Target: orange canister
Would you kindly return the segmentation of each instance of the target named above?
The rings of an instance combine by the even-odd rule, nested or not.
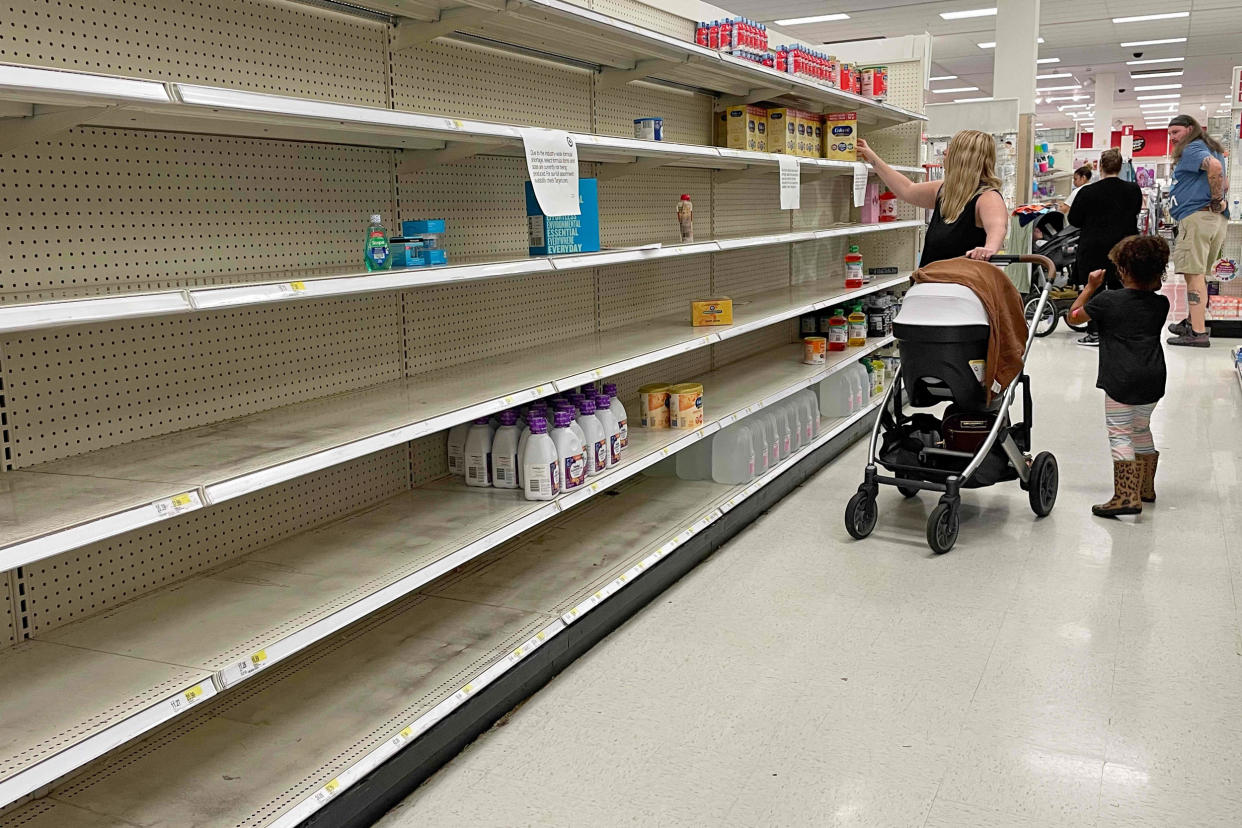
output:
[[[639,387],[640,411],[640,425],[645,428],[669,428],[670,420],[669,400],[671,385],[659,383],[646,385]]]
[[[825,337],[812,336],[803,338],[804,350],[803,363],[809,365],[822,365],[826,363],[827,341]]]
[[[683,383],[670,387],[668,400],[670,421],[670,426],[675,429],[687,429],[701,427],[704,423],[703,400],[703,388],[701,384],[693,383]]]

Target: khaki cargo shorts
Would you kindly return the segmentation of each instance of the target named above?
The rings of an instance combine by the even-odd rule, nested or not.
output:
[[[1222,256],[1228,225],[1226,218],[1222,214],[1206,211],[1197,211],[1179,220],[1178,235],[1172,255],[1175,273],[1207,275]]]

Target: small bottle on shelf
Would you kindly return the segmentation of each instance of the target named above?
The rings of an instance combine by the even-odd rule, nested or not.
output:
[[[368,271],[379,271],[389,269],[391,262],[388,234],[381,222],[381,215],[373,214],[370,218],[364,251],[365,266]]]
[[[828,321],[828,327],[827,334],[829,351],[842,351],[846,350],[849,338],[848,331],[848,322],[842,309],[835,309]]]
[[[465,448],[465,481],[468,486],[487,487],[492,485],[492,430],[489,418],[483,417],[475,420],[468,433]]]
[[[867,317],[862,311],[860,304],[855,304],[848,318],[848,347],[860,347],[866,345],[867,333]]]
[[[676,209],[676,213],[679,226],[682,243],[692,243],[694,240],[693,221],[693,206],[689,194],[682,194],[678,202]]]
[[[560,492],[560,465],[559,456],[554,442],[548,434],[547,420],[540,418],[533,418],[530,423],[531,434],[522,457],[522,465],[523,493],[526,500],[535,501],[544,501],[551,500]]]

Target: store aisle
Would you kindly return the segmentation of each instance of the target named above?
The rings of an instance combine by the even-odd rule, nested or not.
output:
[[[1089,514],[1112,486],[1100,392],[1093,388],[1096,352],[1076,346],[1069,331],[1041,340],[1032,364],[1037,404],[1036,449],[1053,449],[1061,464],[1062,488],[1054,515],[1037,523],[1016,483],[966,494],[961,535],[955,551],[935,559],[924,544],[923,527],[933,496],[904,502],[892,488],[882,491],[880,525],[868,541],[850,542],[842,527],[842,509],[861,477],[863,447],[852,448],[574,665],[425,784],[381,823],[386,828],[410,826],[626,825],[1005,826],[1235,826],[1242,811],[1242,669],[1235,583],[1242,583],[1242,519],[1230,498],[1240,492],[1242,401],[1223,340],[1209,350],[1170,350],[1170,390],[1152,422],[1162,456],[1157,503],[1136,520],[1104,521]]]

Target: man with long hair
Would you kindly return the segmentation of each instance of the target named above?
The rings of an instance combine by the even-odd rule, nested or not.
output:
[[[1173,257],[1175,271],[1185,277],[1189,317],[1168,327],[1174,335],[1166,341],[1173,346],[1210,347],[1210,340],[1206,324],[1206,306],[1207,300],[1206,275],[1222,255],[1227,229],[1223,148],[1220,143],[1206,134],[1195,118],[1180,113],[1171,120],[1168,130],[1175,165],[1170,193],[1170,212],[1178,224],[1178,235]]]

